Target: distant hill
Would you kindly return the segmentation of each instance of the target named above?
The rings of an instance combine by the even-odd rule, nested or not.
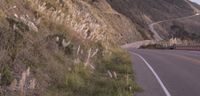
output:
[[[149,32],[148,24],[159,21],[172,19],[177,18],[190,16],[195,14],[194,10],[191,7],[185,0],[125,0],[127,1],[121,0],[107,0],[111,5],[113,8],[127,17],[129,17],[136,26],[137,24],[137,30],[143,30],[141,33],[143,37],[147,37],[148,39],[152,38],[147,35],[152,34],[151,32]],[[162,23],[163,26],[161,27],[160,25],[159,29],[157,29],[164,37],[168,38],[168,33],[170,30],[165,28],[165,26],[170,26],[168,21],[167,23]],[[199,5],[193,3],[194,5],[195,6],[199,8]]]

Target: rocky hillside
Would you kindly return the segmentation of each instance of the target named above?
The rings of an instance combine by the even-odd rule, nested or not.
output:
[[[127,35],[127,38],[123,40],[132,41],[142,39],[140,34],[135,33],[135,28],[133,23],[129,19],[113,10],[106,1],[99,2],[91,0],[15,0],[0,0],[0,55],[0,96],[112,96],[122,95],[125,96],[130,96],[140,89],[134,81],[134,76],[132,71],[131,62],[127,53],[123,51],[116,45],[121,40],[123,36]],[[135,36],[135,38],[128,38],[129,34],[124,32],[129,29],[129,33]]]
[[[61,0],[61,2],[57,2],[57,5],[61,7],[60,9],[55,6],[56,2],[51,1],[47,1],[47,3],[43,2],[32,2],[32,6],[40,13],[45,13],[46,16],[61,24],[65,24],[80,35],[82,37],[81,38],[90,40],[94,41],[98,41],[112,43],[118,43],[118,44],[130,41],[142,40],[142,36],[137,31],[134,24],[128,18],[114,10],[111,7],[105,0],[82,0],[78,1],[74,0],[64,1]]]
[[[107,0],[112,7],[120,13],[131,19],[132,22],[137,26],[136,28],[139,33],[142,34],[143,38],[148,39],[152,38],[152,34],[153,33],[149,32],[148,24],[150,24],[154,22],[172,19],[175,18],[177,18],[189,16],[195,14],[194,10],[191,7],[185,0],[125,0],[127,1],[121,0]],[[162,35],[165,37],[166,37],[170,34],[168,32],[171,30],[166,29],[165,26],[169,26],[168,23],[163,23],[162,22],[163,26],[158,26],[160,27],[160,31],[157,31]],[[200,6],[196,4],[195,4],[196,7]]]
[[[148,24],[154,22],[168,19],[172,18],[176,18],[181,16],[185,16],[193,14],[193,9],[183,0],[141,0],[125,0],[127,1],[121,0],[108,0],[108,1],[113,7],[115,9],[119,12],[130,18],[134,22],[144,26],[146,24]]]
[[[22,2],[18,1],[20,2],[13,3],[17,0],[5,0],[5,1],[10,3],[10,5],[6,7],[4,6],[5,4],[4,0],[3,0],[1,6],[8,11],[8,16],[16,16],[20,17],[24,16],[24,20],[26,15],[29,16],[29,19],[34,20],[33,23],[37,23],[45,17],[45,19],[53,21],[66,26],[70,28],[77,33],[78,33],[81,38],[90,40],[95,41],[101,41],[105,43],[112,43],[123,44],[131,42],[138,41],[146,39],[153,39],[152,34],[148,28],[148,24],[158,21],[173,18],[188,16],[194,14],[194,10],[183,0],[162,0],[152,1],[146,0],[144,1],[138,0],[106,0],[57,0],[59,1],[53,0],[28,0],[30,4],[28,6],[32,8],[27,8],[26,4],[22,4],[26,6],[23,9],[21,5]],[[11,8],[16,6],[17,8]],[[19,9],[18,6],[21,6]],[[28,10],[33,9],[35,10]]]

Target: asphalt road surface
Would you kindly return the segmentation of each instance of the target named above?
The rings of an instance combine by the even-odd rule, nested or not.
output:
[[[133,63],[133,67],[136,75],[136,80],[138,84],[142,87],[144,91],[140,93],[134,94],[137,96],[200,96],[200,52],[190,51],[167,50],[152,50],[136,49],[132,49],[130,50],[129,50],[132,56]]]

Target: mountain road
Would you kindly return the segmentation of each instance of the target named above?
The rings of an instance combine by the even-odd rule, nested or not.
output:
[[[132,57],[133,62],[133,66],[136,76],[136,80],[139,85],[144,89],[144,92],[138,93],[134,95],[136,96],[200,96],[200,90],[199,92],[200,86],[200,82],[199,84],[200,78],[200,52],[192,51],[162,50],[153,50],[133,49],[129,49],[129,51]]]

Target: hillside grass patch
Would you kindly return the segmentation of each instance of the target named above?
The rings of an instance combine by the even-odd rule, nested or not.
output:
[[[75,64],[71,66],[71,70],[65,73],[64,79],[63,86],[53,86],[49,87],[50,93],[51,93],[50,95],[48,91],[46,96],[131,96],[136,92],[141,90],[141,88],[135,83],[130,58],[128,54],[122,50],[117,48],[114,48],[109,51],[112,53],[104,53],[104,55],[96,61],[96,68],[95,70],[89,67],[83,66],[85,65],[81,63],[79,64]],[[108,70],[112,72],[116,72],[117,76],[116,79],[113,75],[111,78],[107,72]],[[58,95],[57,92],[62,94]]]

